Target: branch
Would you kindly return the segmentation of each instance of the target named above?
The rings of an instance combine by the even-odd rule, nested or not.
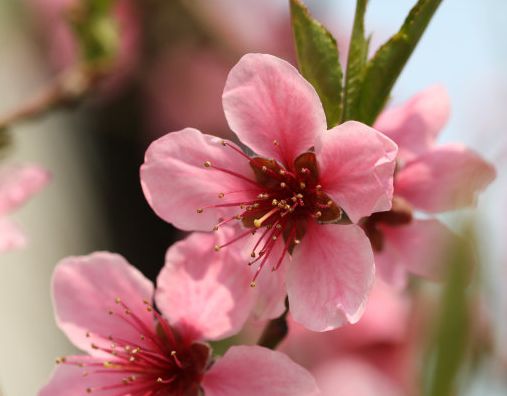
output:
[[[285,299],[285,305],[286,307],[284,313],[279,317],[268,322],[268,323],[264,329],[262,334],[257,343],[259,345],[271,349],[275,349],[283,340],[287,336],[288,332],[288,327],[286,318],[288,313],[288,299]]]
[[[89,91],[100,81],[104,74],[100,68],[80,65],[64,72],[58,76],[30,99],[11,112],[3,116],[0,116],[0,130],[6,129],[19,122],[40,117],[54,109],[74,105],[79,101],[84,98]]]

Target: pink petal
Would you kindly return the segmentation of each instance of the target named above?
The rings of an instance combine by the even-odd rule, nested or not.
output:
[[[151,301],[153,294],[153,285],[137,269],[132,266],[121,256],[105,252],[97,252],[88,256],[70,257],[63,259],[55,268],[52,281],[53,298],[56,320],[59,327],[76,346],[97,355],[97,350],[91,348],[91,343],[100,344],[103,339],[107,346],[112,342],[106,339],[110,335],[135,342],[139,341],[140,332],[127,324],[115,313],[123,313],[125,309],[122,305],[114,303],[118,296],[128,307],[131,312],[139,317],[140,321],[152,329],[153,325],[152,315],[147,311],[143,300]],[[91,332],[91,337],[87,337],[87,332]],[[109,314],[110,309],[115,315]]]
[[[315,144],[315,151],[319,166],[321,184],[324,190],[339,206],[343,208],[353,222],[357,222],[361,217],[368,216],[373,212],[389,210],[391,206],[393,187],[393,176],[397,151],[396,144],[379,132],[359,122],[350,121],[336,127],[325,133],[320,135]]]
[[[227,231],[225,235],[216,233],[212,234],[195,233],[170,247],[166,256],[166,262],[157,279],[158,286],[156,296],[157,305],[171,323],[183,325],[194,330],[196,338],[211,340],[221,339],[236,334],[243,326],[250,313],[256,297],[254,292],[249,286],[251,279],[249,268],[237,250],[233,248],[225,248],[216,253],[213,248],[217,244],[221,244],[233,235]]]
[[[290,167],[295,157],[313,146],[316,136],[327,129],[325,115],[319,98],[314,88],[299,73],[294,67],[287,62],[274,56],[263,54],[246,54],[229,73],[223,96],[223,106],[229,125],[243,143],[248,146],[260,156],[277,159]],[[279,145],[272,144],[276,140]]]
[[[409,225],[396,227],[383,226],[382,228],[385,238],[385,245],[392,249],[393,255],[396,259],[389,263],[385,261],[377,262],[377,265],[396,267],[400,269],[434,281],[439,281],[443,279],[446,274],[447,255],[450,247],[458,245],[456,243],[457,235],[450,231],[445,225],[434,219],[428,220],[414,220]],[[386,270],[381,269],[378,273],[383,274]]]
[[[48,172],[37,166],[30,165],[21,167],[8,167],[1,170],[0,175],[0,216],[12,211],[23,204],[46,185],[49,180],[49,176]]]
[[[259,320],[273,319],[279,317],[285,310],[285,301],[287,294],[285,284],[285,275],[287,267],[291,265],[287,257],[277,271],[273,271],[269,268],[263,268],[256,281],[256,285],[255,290],[257,294],[257,299],[253,311],[253,315],[254,319]],[[278,260],[279,255],[274,252],[274,256]],[[282,243],[278,244],[282,247]]]
[[[433,145],[438,134],[447,122],[450,112],[450,99],[444,87],[437,85],[430,87],[416,95],[401,106],[389,109],[383,112],[375,123],[374,128],[384,133],[398,144],[399,148],[399,156],[404,160],[408,160],[426,151]]]
[[[237,213],[237,208],[226,208],[207,210],[199,214],[196,209],[224,203],[223,199],[218,198],[218,194],[238,191],[253,190],[255,192],[231,194],[231,200],[243,201],[259,192],[256,185],[236,176],[218,170],[203,167],[206,161],[210,161],[212,165],[232,171],[249,180],[254,180],[254,176],[247,160],[230,148],[222,145],[222,139],[201,133],[194,129],[189,128],[176,132],[170,133],[153,142],[147,150],[144,163],[141,168],[141,182],[147,201],[158,215],[165,220],[184,230],[192,230],[211,231],[219,217],[225,217]]]
[[[381,252],[375,252],[374,258],[375,256],[376,275],[387,283],[398,290],[403,290],[406,288],[408,281],[408,273],[403,261],[397,249],[390,242],[387,236],[384,240],[384,245]],[[383,228],[387,230],[387,227]]]
[[[232,346],[225,355],[214,364],[204,378],[202,384],[206,396],[257,396],[261,395],[270,396],[310,396],[320,394],[315,381],[308,371],[295,363],[282,353],[256,346]]]
[[[60,364],[54,370],[47,384],[38,392],[38,396],[65,396],[84,395],[89,394],[86,389],[91,387],[92,393],[105,394],[97,390],[93,392],[93,388],[112,385],[121,384],[125,374],[123,373],[114,373],[111,369],[106,373],[96,373],[84,375],[85,372],[94,371],[89,369],[67,364]],[[98,360],[88,356],[70,356],[66,358],[69,361],[75,361],[87,364],[92,363],[102,363],[102,360]]]
[[[423,154],[407,164],[396,177],[395,182],[396,194],[405,198],[418,209],[428,212],[439,212],[462,208],[476,204],[477,194],[484,190],[494,179],[496,175],[494,167],[472,151],[459,144],[447,144],[436,148]]]
[[[0,218],[0,253],[21,248],[26,245],[26,239],[24,235],[17,225],[9,220],[5,218]]]
[[[314,370],[315,377],[320,388],[323,396],[335,396],[339,395],[348,396],[402,396],[402,392],[391,379],[366,361],[354,356],[350,356],[332,360],[325,363]]]
[[[348,322],[353,323],[357,322],[363,313],[368,294],[374,280],[374,268],[373,255],[370,243],[361,228],[355,225],[319,225],[315,223],[310,223],[300,246],[295,249],[293,259],[287,274],[287,285],[290,309],[295,321],[314,331],[327,331],[338,327]]]

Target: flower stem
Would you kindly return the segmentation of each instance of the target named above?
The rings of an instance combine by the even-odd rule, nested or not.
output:
[[[280,317],[273,319],[268,322],[261,335],[257,344],[264,347],[271,349],[276,349],[279,344],[281,343],[288,333],[288,327],[286,318],[288,313],[288,300],[286,297],[285,303],[286,309]]]

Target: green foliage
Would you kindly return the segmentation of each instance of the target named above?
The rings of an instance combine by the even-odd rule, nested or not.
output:
[[[84,62],[93,64],[109,62],[116,56],[119,43],[119,36],[118,27],[116,21],[112,15],[112,10],[115,0],[87,0],[79,3],[72,11],[69,16],[70,22],[75,34],[80,47],[81,56]]]
[[[358,95],[361,87],[362,79],[368,55],[369,39],[366,40],[364,28],[364,18],[367,6],[368,0],[358,0],[356,4],[356,8],[352,33],[349,48],[345,82],[343,113],[342,119],[343,121],[355,119],[355,112],[357,112],[357,107]]]
[[[470,306],[470,297],[467,288],[470,278],[471,270],[475,256],[468,241],[462,240],[450,249],[448,264],[448,273],[441,299],[440,309],[436,324],[436,330],[427,353],[426,361],[423,367],[423,376],[425,388],[424,396],[447,396],[456,394],[456,380],[465,363],[470,344],[471,329]]]
[[[330,128],[340,123],[342,110],[342,83],[343,75],[336,41],[329,31],[311,16],[307,9],[300,0],[290,0],[292,21],[299,67],[303,75],[315,88],[322,102],[326,114],[328,127]]]
[[[353,110],[354,119],[372,125],[382,110],[389,96],[393,86],[442,0],[419,0],[412,9],[399,31],[380,47],[374,56],[368,63],[365,70],[357,100]],[[358,8],[362,1],[358,0]]]

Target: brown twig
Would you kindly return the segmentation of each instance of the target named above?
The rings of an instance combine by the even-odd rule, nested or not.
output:
[[[288,299],[286,299],[285,304],[286,308],[283,314],[279,317],[268,322],[261,335],[257,344],[264,347],[271,349],[275,349],[283,340],[287,336],[288,332],[287,318],[288,310]]]
[[[86,96],[90,89],[96,85],[100,80],[103,74],[100,68],[92,68],[84,66],[77,66],[59,75],[30,99],[11,112],[5,115],[0,117],[0,130],[6,129],[19,122],[40,117],[46,114],[53,109],[66,106],[73,105]]]

